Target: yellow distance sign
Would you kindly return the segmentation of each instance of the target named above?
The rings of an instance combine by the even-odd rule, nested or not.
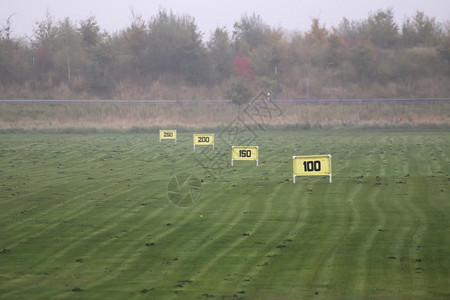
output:
[[[256,161],[256,166],[258,166],[259,156],[259,147],[257,146],[232,146],[232,154],[231,165],[233,166],[234,159],[235,160],[236,160]]]
[[[177,131],[175,130],[160,130],[159,133],[160,142],[164,139],[173,139],[176,143],[177,137]]]
[[[332,178],[331,155],[329,154],[327,155],[321,155],[299,156],[293,156],[293,183],[295,183],[296,176],[329,176],[330,183],[332,182]]]
[[[205,145],[207,146],[212,145],[214,150],[214,134],[195,134],[194,132],[193,137],[193,147],[195,150],[195,146],[201,145]]]

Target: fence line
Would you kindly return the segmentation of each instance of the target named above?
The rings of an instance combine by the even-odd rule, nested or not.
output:
[[[225,104],[233,102],[230,100],[154,100],[114,100],[110,99],[104,100],[60,100],[38,99],[31,100],[29,99],[5,99],[0,101],[0,103],[21,104],[27,103],[36,104],[192,104],[197,103],[220,104]],[[450,98],[401,98],[379,99],[362,98],[360,99],[296,99],[274,100],[270,100],[276,103],[352,103],[385,102],[443,102],[450,101]],[[255,100],[258,101],[265,101],[263,100]]]

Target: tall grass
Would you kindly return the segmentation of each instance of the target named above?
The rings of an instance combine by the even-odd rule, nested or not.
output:
[[[13,104],[1,103],[0,108],[0,131],[82,131],[91,130],[108,131],[151,130],[155,128],[168,127],[185,128],[189,130],[212,128],[220,128],[226,126],[238,116],[249,126],[258,125],[261,119],[251,118],[236,106],[232,104],[215,104],[207,103],[173,104],[99,103],[55,104]],[[281,127],[325,128],[340,127],[414,127],[418,126],[445,127],[450,127],[450,102],[393,103],[377,102],[370,103],[312,103],[304,104],[286,103],[278,104],[279,112],[271,115],[264,111],[260,111],[264,126]]]

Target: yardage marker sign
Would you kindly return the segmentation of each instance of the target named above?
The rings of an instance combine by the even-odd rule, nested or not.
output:
[[[331,155],[329,154],[327,155],[321,155],[299,156],[293,156],[293,184],[297,176],[328,176],[331,184],[332,180]]]
[[[177,137],[177,131],[175,130],[160,130],[159,133],[160,142],[164,139],[173,139],[176,143]]]
[[[259,147],[257,146],[232,146],[232,153],[231,164],[233,167],[234,160],[256,161],[256,166],[258,166],[259,156]]]
[[[214,150],[214,134],[195,134],[194,132],[193,137],[193,147],[195,150],[195,146],[202,145],[203,145],[207,146],[212,145]]]

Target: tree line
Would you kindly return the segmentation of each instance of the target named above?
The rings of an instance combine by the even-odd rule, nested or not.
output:
[[[374,97],[404,96],[449,96],[450,32],[450,22],[443,24],[419,11],[400,25],[396,23],[392,9],[382,9],[361,20],[342,19],[337,27],[328,28],[317,19],[312,19],[308,32],[286,32],[283,28],[270,26],[257,14],[243,15],[234,25],[231,31],[224,27],[217,27],[206,42],[193,17],[186,14],[180,15],[161,8],[148,22],[132,10],[132,23],[118,32],[109,33],[101,29],[94,15],[78,22],[66,18],[57,22],[48,12],[44,19],[35,23],[31,38],[14,37],[13,15],[6,20],[2,20],[0,30],[0,87],[5,95],[9,88],[19,86],[29,90],[49,90],[64,86],[73,95],[92,98],[113,97],[119,83],[126,86],[144,86],[157,81],[175,88],[182,86],[199,87],[221,87],[223,94],[217,97],[231,98],[242,92],[249,98],[253,92],[263,90],[271,93],[273,97],[302,98],[351,97],[369,89]],[[432,90],[429,82],[434,83]]]

